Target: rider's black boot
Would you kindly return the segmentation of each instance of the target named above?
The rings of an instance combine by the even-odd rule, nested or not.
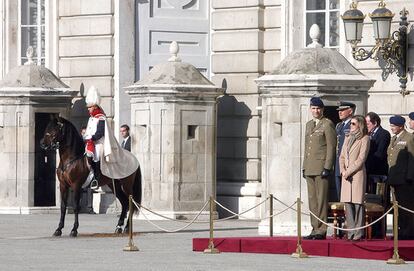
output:
[[[91,189],[95,190],[99,188],[99,181],[101,177],[100,162],[93,162],[92,160],[91,166],[94,172],[94,178],[91,183],[90,188],[91,186]]]

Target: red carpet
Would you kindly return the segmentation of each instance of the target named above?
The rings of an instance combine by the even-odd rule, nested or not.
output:
[[[302,240],[302,249],[309,255],[365,259],[386,260],[392,257],[393,253],[393,240],[373,240],[357,242],[351,242],[343,240],[326,239],[328,240]],[[233,237],[231,238],[214,238],[214,245],[222,252],[257,253],[290,254],[296,251],[297,237]],[[414,240],[399,241],[399,256],[405,260],[410,261],[414,261]],[[208,238],[193,238],[193,251],[203,251],[208,245]]]

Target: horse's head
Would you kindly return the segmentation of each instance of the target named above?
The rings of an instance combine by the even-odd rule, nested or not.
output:
[[[45,150],[55,150],[59,148],[60,142],[62,142],[63,138],[63,133],[64,119],[61,118],[55,115],[51,115],[51,119],[46,128],[43,137],[40,142],[40,146]]]

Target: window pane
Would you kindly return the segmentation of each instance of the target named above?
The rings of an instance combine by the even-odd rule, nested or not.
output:
[[[330,33],[329,42],[329,46],[338,46],[339,44],[339,12],[330,12],[329,21],[329,28]]]
[[[44,26],[40,28],[41,30],[41,57],[45,57],[45,28]]]
[[[41,24],[44,25],[45,25],[45,1],[43,0],[41,0]]]
[[[326,0],[306,0],[306,9],[309,10],[320,10],[325,9],[325,6]]]
[[[22,27],[21,30],[21,56],[24,57],[26,56],[26,52],[28,47],[31,46],[34,48],[34,57],[37,57],[37,48],[38,44],[37,35],[37,28],[35,27]]]
[[[37,23],[37,18],[38,14],[37,9],[37,0],[22,0],[21,3],[21,9],[22,7],[21,14],[21,24],[24,25],[36,25]]]
[[[339,0],[330,0],[329,5],[329,9],[339,9]]]
[[[22,61],[21,59],[22,64],[27,61],[26,52],[28,47],[32,46],[34,50],[33,58],[36,63],[40,64],[45,62],[45,41],[46,37],[45,28],[45,0],[21,0],[21,42],[20,46]]]
[[[306,45],[310,44],[312,41],[310,37],[309,36],[309,32],[310,28],[313,24],[317,24],[319,26],[321,33],[320,40],[319,38],[319,43],[325,46],[325,13],[321,12],[319,13],[307,13],[306,16]]]

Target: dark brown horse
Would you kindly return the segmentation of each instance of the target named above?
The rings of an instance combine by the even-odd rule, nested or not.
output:
[[[43,138],[40,143],[42,148],[47,150],[54,149],[59,149],[60,162],[56,172],[60,183],[61,203],[61,212],[60,221],[58,227],[52,236],[61,236],[64,225],[69,189],[72,188],[74,199],[74,210],[75,220],[70,236],[76,237],[78,233],[77,229],[79,225],[78,216],[80,208],[80,198],[82,186],[86,180],[90,171],[90,167],[84,154],[85,150],[85,145],[81,136],[72,123],[65,119],[51,114],[51,119],[45,130]],[[131,194],[136,202],[141,202],[141,176],[139,167],[136,172],[126,178],[119,180],[113,180],[103,175],[99,181],[100,186],[107,184],[119,200],[122,206],[122,211],[115,230],[116,233],[122,233],[122,227],[128,211],[128,198]],[[123,231],[128,231],[128,221]],[[116,185],[114,190],[113,183]]]

